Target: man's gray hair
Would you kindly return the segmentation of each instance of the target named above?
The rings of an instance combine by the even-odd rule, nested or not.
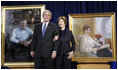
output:
[[[43,16],[45,12],[49,12],[52,17],[52,14],[50,10],[46,10],[43,12]]]

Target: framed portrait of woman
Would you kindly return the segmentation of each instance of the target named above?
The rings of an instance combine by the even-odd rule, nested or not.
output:
[[[72,59],[73,61],[84,62],[105,62],[116,61],[116,32],[115,13],[113,12],[109,13],[102,13],[80,14],[70,14],[69,17],[69,29],[72,30],[74,37],[74,38],[76,42],[76,46],[73,58]]]
[[[30,57],[27,57],[27,59],[25,59],[28,54],[29,56],[29,51],[25,51],[25,48],[24,50],[20,50],[17,52],[12,52],[10,55],[9,52],[13,50],[8,49],[10,48],[10,42],[11,44],[10,38],[12,33],[15,28],[19,26],[20,21],[24,19],[25,20],[27,21],[27,26],[32,29],[33,32],[34,30],[34,26],[37,24],[41,23],[43,20],[42,16],[43,12],[45,9],[45,5],[43,4],[40,5],[26,5],[22,6],[24,5],[20,6],[2,6],[2,28],[1,32],[2,36],[2,66],[6,66],[10,67],[11,65],[11,67],[20,66],[29,67],[33,66],[34,63],[31,61],[34,60]],[[17,59],[15,60],[14,60],[10,57],[14,56]],[[12,54],[15,53],[15,55]]]

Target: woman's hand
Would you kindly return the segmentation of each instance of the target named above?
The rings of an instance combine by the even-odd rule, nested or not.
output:
[[[53,59],[57,58],[56,57],[56,51],[53,51],[51,57]]]
[[[101,49],[102,48],[97,48],[97,51],[100,51]]]
[[[68,59],[71,59],[73,55],[73,51],[72,51],[67,54],[69,54]]]
[[[30,54],[33,58],[35,54],[34,51],[31,51]]]
[[[58,40],[58,37],[60,36],[56,35],[53,40],[54,41]]]

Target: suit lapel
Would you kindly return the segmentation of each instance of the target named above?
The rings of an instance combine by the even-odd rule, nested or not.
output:
[[[42,39],[42,22],[39,27],[39,34],[41,37]]]

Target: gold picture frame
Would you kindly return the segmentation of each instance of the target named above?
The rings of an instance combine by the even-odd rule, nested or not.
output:
[[[73,58],[72,57],[72,61],[78,61],[80,63],[96,63],[94,62],[101,63],[113,61],[116,61],[116,32],[115,17],[115,13],[113,12],[110,13],[97,13],[81,14],[69,14],[69,29],[72,30],[76,43],[76,47]],[[100,29],[105,29],[104,27],[105,26],[112,26],[110,27],[106,27],[106,30],[107,31],[109,31],[108,34],[109,32],[109,37],[104,37],[103,42],[104,40],[104,44],[107,44],[105,43],[109,44],[107,41],[110,41],[110,45],[112,47],[107,49],[110,51],[111,51],[112,56],[107,56],[109,57],[102,55],[102,57],[98,56],[99,57],[93,57],[88,55],[84,55],[84,53],[83,52],[79,52],[81,51],[80,48],[81,48],[80,46],[81,38],[80,38],[83,34],[83,33],[82,29],[84,25],[89,25],[92,29],[90,35],[93,39],[95,39],[95,35],[98,34],[107,33],[107,32],[105,32],[105,30],[101,30],[100,32]],[[103,25],[104,23],[104,26]],[[107,30],[108,29],[110,30]]]
[[[2,22],[1,26],[2,26],[1,32],[2,36],[2,43],[1,47],[2,45],[1,50],[2,53],[1,54],[2,59],[1,57],[1,62],[2,66],[15,67],[23,67],[21,66],[26,67],[33,67],[34,65],[34,63],[32,62],[5,62],[5,42],[6,44],[5,39],[5,34],[6,36],[5,32],[5,28],[7,21],[5,20],[7,20],[6,16],[8,16],[5,14],[9,14],[5,12],[10,11],[14,11],[15,13],[12,12],[12,14],[19,14],[19,13],[16,13],[16,11],[25,11],[23,10],[28,11],[29,11],[29,14],[28,14],[31,18],[33,15],[33,17],[37,15],[37,10],[41,10],[38,12],[38,17],[39,16],[38,19],[40,19],[40,22],[39,23],[43,21],[42,15],[44,10],[45,10],[45,5],[43,4],[40,5],[29,5],[15,6],[2,6]],[[15,23],[15,21],[18,22],[16,18],[16,20],[14,18],[14,21],[13,22]],[[18,18],[20,16],[16,16],[19,20],[21,18]],[[31,26],[33,25],[34,26],[33,24],[28,25]],[[8,21],[10,21],[13,20],[12,18],[11,20]],[[18,25],[16,24],[14,24],[14,25]],[[20,15],[21,14],[22,14],[21,12]],[[22,16],[24,16],[23,14]],[[39,15],[40,14],[40,17]],[[33,30],[33,27],[32,28]]]

